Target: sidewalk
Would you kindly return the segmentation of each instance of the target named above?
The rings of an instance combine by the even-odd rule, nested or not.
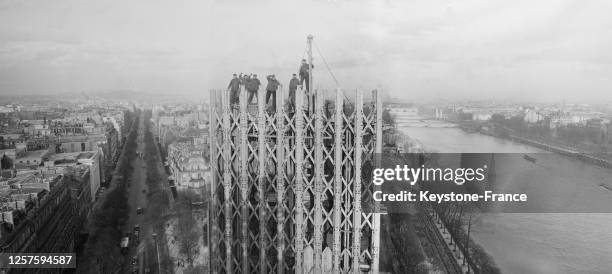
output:
[[[444,240],[447,246],[448,250],[450,250],[454,257],[457,262],[457,264],[461,266],[462,273],[475,273],[469,266],[465,260],[465,257],[462,251],[456,245],[454,240],[451,235],[448,231],[435,211],[432,210],[428,213],[435,226],[440,235]]]

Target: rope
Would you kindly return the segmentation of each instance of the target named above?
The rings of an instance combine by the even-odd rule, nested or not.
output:
[[[317,44],[313,41],[313,44],[315,44],[315,47],[319,55],[323,61],[325,65],[326,68],[335,82],[337,86],[340,86],[340,84],[323,55],[320,50]],[[308,51],[307,47],[304,51],[301,59],[305,59],[305,57]],[[343,95],[347,101],[351,102],[351,100],[345,95],[347,94],[343,94]],[[335,88],[334,90],[337,94],[337,90]]]
[[[326,60],[322,54],[317,44],[313,41],[313,45],[314,44],[316,49],[324,63],[328,71],[338,86],[340,85],[339,82],[333,73],[331,69]]]
[[[336,83],[337,86],[340,86],[340,84],[330,67],[320,50],[317,44],[313,40],[313,43],[319,55],[323,61],[328,71],[333,79]],[[347,101],[351,102],[351,101],[343,92],[343,95]],[[337,94],[337,90],[333,90],[336,92]]]

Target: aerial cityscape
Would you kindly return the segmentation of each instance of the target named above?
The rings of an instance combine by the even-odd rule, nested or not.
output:
[[[611,273],[612,266],[612,117],[610,32],[609,3],[473,1],[462,3],[444,0],[397,3],[390,1],[276,1],[250,2],[190,1],[180,4],[167,1],[42,2],[0,0],[0,273]]]

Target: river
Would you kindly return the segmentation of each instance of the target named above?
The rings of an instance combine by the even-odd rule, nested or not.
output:
[[[503,273],[612,273],[612,214],[608,213],[505,213],[506,214],[481,214],[472,224],[472,237],[493,257]],[[443,153],[476,152],[521,153],[540,153],[537,164],[531,165],[527,176],[512,181],[503,189],[528,189],[529,199],[536,199],[552,206],[563,204],[568,212],[587,212],[586,208],[597,208],[601,212],[603,207],[612,209],[612,191],[599,186],[603,183],[608,185],[612,180],[612,170],[588,164],[563,156],[546,152],[536,148],[476,133],[467,133],[457,128],[406,125],[399,128],[411,138],[418,140],[427,150]],[[517,172],[524,172],[527,161],[512,164]]]

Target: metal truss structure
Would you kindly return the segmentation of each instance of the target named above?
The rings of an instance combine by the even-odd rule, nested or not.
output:
[[[362,93],[356,93],[355,103],[348,101],[339,88],[334,97],[327,101],[322,96],[307,96],[305,90],[297,89],[295,111],[288,111],[283,105],[282,90],[278,91],[276,113],[265,107],[263,93],[259,93],[258,104],[246,105],[246,91],[242,87],[239,107],[229,105],[229,92],[224,90],[211,90],[210,111],[210,149],[212,173],[209,222],[210,273],[378,273],[380,220],[379,205],[372,200],[373,187],[371,174],[382,148],[382,103],[378,92],[374,91],[372,100],[364,105]]]

